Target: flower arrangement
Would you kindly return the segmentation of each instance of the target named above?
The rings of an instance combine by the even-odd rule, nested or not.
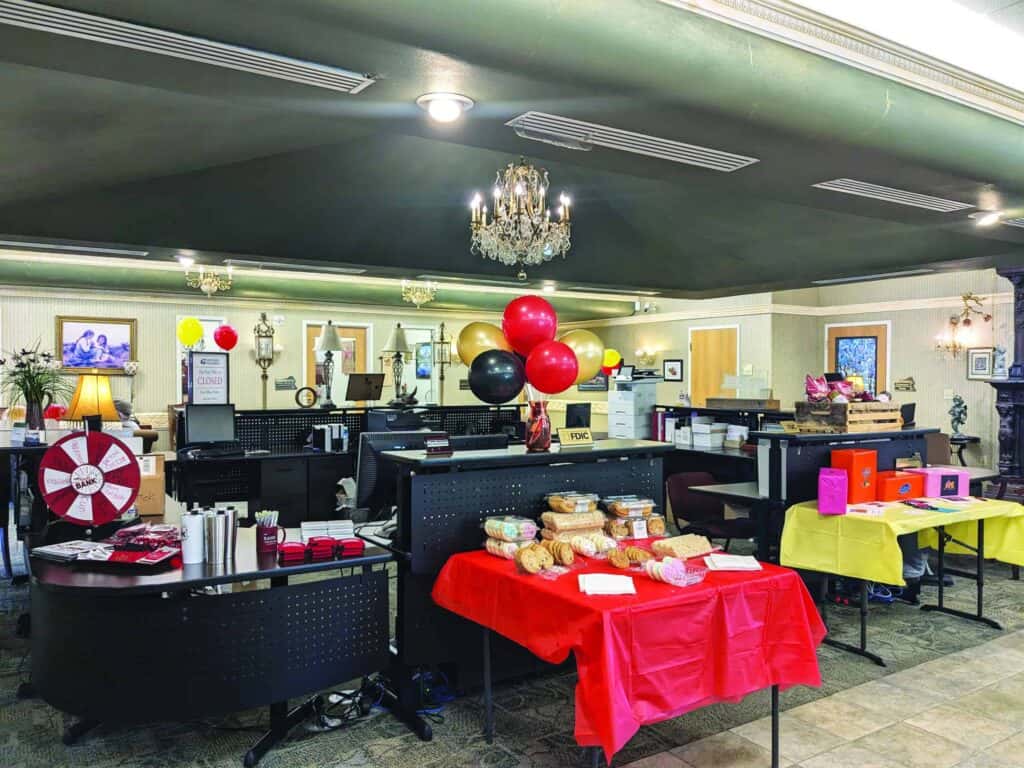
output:
[[[72,386],[60,372],[61,362],[51,352],[40,351],[38,342],[32,348],[19,350],[0,360],[0,373],[2,377],[0,391],[10,403],[24,402],[26,409],[26,420],[30,429],[41,429],[43,425],[43,413],[55,400],[69,398],[73,392]]]

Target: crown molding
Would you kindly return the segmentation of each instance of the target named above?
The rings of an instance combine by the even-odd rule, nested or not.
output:
[[[770,303],[736,307],[670,312],[564,323],[560,323],[560,329],[609,327],[706,320],[711,319],[749,317],[769,315],[785,315],[811,317],[823,317],[939,309],[957,309],[962,307],[961,296],[943,296],[945,297],[907,299],[838,305],[806,305]],[[1001,292],[980,296],[994,306],[1012,303],[1014,295],[1010,292]]]
[[[729,25],[857,68],[1019,124],[1024,124],[1024,94],[1001,84],[786,0],[658,0],[664,4],[711,18]]]

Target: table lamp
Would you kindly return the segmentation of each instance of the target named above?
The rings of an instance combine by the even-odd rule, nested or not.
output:
[[[332,385],[335,365],[332,353],[343,350],[343,346],[335,327],[329,319],[327,323],[323,328],[316,342],[315,349],[324,353],[323,372],[323,377],[325,388],[325,398],[321,404],[322,408],[332,409],[336,407],[332,400]]]
[[[382,360],[391,359],[392,370],[396,397],[403,395],[402,379],[404,364],[404,355],[410,352],[405,332],[400,323],[396,324],[382,352]]]
[[[72,421],[82,420],[86,431],[99,431],[103,420],[119,422],[120,418],[113,401],[109,376],[95,372],[80,375],[65,419]]]

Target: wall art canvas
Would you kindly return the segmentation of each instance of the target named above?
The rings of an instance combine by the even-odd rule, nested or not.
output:
[[[433,345],[429,342],[417,343],[415,350],[416,378],[428,380],[432,377],[433,363]]]
[[[865,391],[873,393],[877,391],[878,361],[878,336],[862,336],[860,337],[839,337],[835,339],[835,358],[837,371],[846,376],[858,376],[862,378]]]
[[[683,370],[683,360],[679,359],[663,360],[663,378],[665,381],[682,382],[684,377]]]
[[[97,369],[112,375],[122,374],[125,363],[134,359],[137,353],[136,344],[136,320],[121,318],[97,318],[58,316],[56,320],[56,349],[60,350],[62,369],[69,372],[86,372]]]

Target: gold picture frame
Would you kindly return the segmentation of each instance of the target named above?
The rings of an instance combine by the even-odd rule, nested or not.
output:
[[[110,375],[124,375],[124,363],[137,359],[137,320],[133,318],[107,318],[72,316],[56,316],[54,353],[61,363],[61,371],[68,373],[82,373],[96,371]]]

